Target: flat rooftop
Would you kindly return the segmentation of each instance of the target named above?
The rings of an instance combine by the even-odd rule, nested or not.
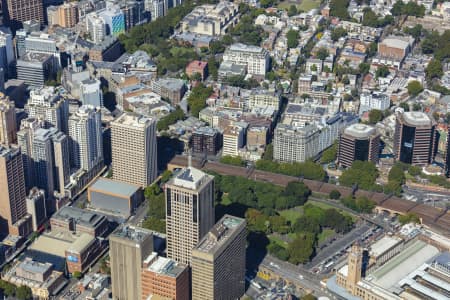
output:
[[[119,195],[125,197],[130,197],[136,193],[140,188],[139,186],[126,183],[101,177],[88,188],[92,191],[103,192],[107,192],[110,194]]]
[[[407,275],[415,270],[430,259],[438,254],[439,250],[423,241],[419,240],[415,241],[396,256],[394,257],[381,267],[376,270],[365,279],[387,290],[393,290],[398,283],[403,279],[407,277]]]
[[[195,249],[196,250],[202,252],[209,253],[213,254],[218,251],[223,244],[229,239],[245,221],[241,218],[236,217],[229,215],[224,215],[211,229],[199,243]]]
[[[113,236],[137,242],[142,242],[148,238],[152,236],[152,232],[142,228],[126,225],[121,225],[117,230],[112,233],[112,237]]]
[[[90,235],[85,233],[81,233],[75,234],[68,232],[51,231],[50,233],[45,233],[40,236],[35,241],[29,248],[31,250],[38,251],[44,253],[49,254],[60,257],[65,257],[65,250],[71,250],[75,252],[82,252],[95,238]]]
[[[377,241],[373,244],[370,247],[370,255],[376,257],[380,256],[393,247],[397,245],[403,241],[400,237],[392,236],[384,236],[384,237]]]
[[[74,219],[77,224],[84,226],[93,228],[97,226],[97,225],[106,221],[106,217],[93,212],[75,207],[70,206],[66,206],[57,211],[52,217],[52,219],[66,221],[64,220]]]
[[[197,190],[205,181],[205,180],[213,177],[198,169],[191,167],[187,167],[187,168],[180,170],[172,179],[169,183],[174,185],[186,188],[193,190]]]
[[[426,113],[413,111],[415,112],[405,112],[401,115],[403,119],[407,125],[416,126],[431,126],[432,124],[432,120]]]
[[[118,118],[112,123],[115,124],[122,125],[140,128],[144,128],[150,125],[154,120],[151,118],[137,114],[125,113]]]
[[[150,261],[151,260],[155,259],[148,267],[147,269],[152,272],[171,277],[176,278],[184,271],[186,270],[187,266],[188,265],[181,264],[169,258],[158,256],[156,259],[157,253],[153,252],[149,257]]]

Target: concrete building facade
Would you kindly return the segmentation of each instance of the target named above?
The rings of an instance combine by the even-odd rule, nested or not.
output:
[[[191,251],[210,229],[214,223],[214,183],[213,176],[208,175],[197,169],[189,167],[178,172],[165,186],[166,204],[166,223],[167,245],[167,257],[184,264],[190,264],[191,260]]]

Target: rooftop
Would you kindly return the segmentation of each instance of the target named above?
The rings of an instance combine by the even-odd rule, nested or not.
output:
[[[54,219],[66,221],[67,220],[72,219],[78,224],[89,227],[96,227],[100,223],[105,222],[106,220],[105,216],[96,213],[71,206],[66,206],[57,211],[51,218]]]
[[[240,43],[234,43],[236,44],[232,44],[229,48],[229,50],[233,51],[244,52],[249,52],[257,54],[265,52],[264,51],[264,49],[260,47],[251,45],[248,45]]]
[[[169,183],[174,185],[186,188],[193,190],[197,190],[206,180],[212,178],[212,176],[208,175],[200,170],[192,167],[187,167],[187,168],[180,170],[173,178]]]
[[[413,111],[415,112],[403,112],[402,116],[404,120],[408,125],[415,126],[430,126],[432,125],[432,121],[431,119],[426,113]]]
[[[99,179],[92,184],[88,189],[102,192],[107,191],[107,192],[115,195],[119,195],[129,197],[136,193],[140,188],[139,186],[130,184],[101,177]]]
[[[237,230],[241,225],[245,223],[244,219],[236,217],[229,215],[224,215],[211,229],[205,237],[200,241],[195,250],[202,252],[213,254],[220,249],[220,248]]]
[[[124,113],[118,118],[113,122],[113,124],[120,125],[136,127],[143,128],[147,128],[154,120],[151,118],[145,116],[134,114],[128,113]]]
[[[133,241],[138,242],[142,242],[151,236],[152,234],[150,231],[137,227],[126,225],[122,225],[112,234],[113,236]]]
[[[376,130],[374,127],[367,125],[357,123],[359,124],[353,124],[346,128],[345,127],[344,133],[353,137],[361,139],[366,139],[376,132]]]
[[[65,232],[51,231],[51,232],[42,234],[41,236],[37,238],[33,244],[28,248],[31,250],[37,251],[59,257],[65,257],[65,251],[70,249],[75,252],[80,252],[84,250],[95,238],[90,235],[86,233],[82,233],[76,234],[69,232]]]
[[[169,258],[159,256],[156,258],[157,254],[157,253],[153,252],[149,257],[150,261],[151,260],[155,259],[148,267],[148,270],[159,274],[164,275],[175,278],[179,276],[185,269],[186,271],[187,266],[179,263]]]
[[[387,236],[387,235],[382,238],[370,246],[370,255],[376,257],[377,257],[383,254],[390,249],[396,245],[402,242],[402,240],[400,237],[392,236]]]

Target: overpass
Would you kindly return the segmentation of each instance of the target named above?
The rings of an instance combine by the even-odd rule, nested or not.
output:
[[[436,230],[447,236],[450,236],[450,213],[441,209],[410,201],[394,196],[381,193],[362,190],[357,190],[354,196],[364,196],[376,203],[376,210],[380,212],[384,211],[390,214],[402,215],[409,212],[417,214],[423,224]],[[295,181],[303,181],[312,191],[317,193],[328,194],[333,190],[338,190],[344,197],[352,194],[352,189],[348,187],[338,186],[320,181],[311,180],[280,174],[248,168],[224,164],[212,161],[208,161],[192,158],[192,166],[207,171],[215,172],[222,175],[241,176],[253,180],[269,182],[276,185],[285,186],[290,182]],[[173,170],[177,168],[182,168],[187,166],[188,162],[187,156],[176,155],[168,164],[168,169]]]

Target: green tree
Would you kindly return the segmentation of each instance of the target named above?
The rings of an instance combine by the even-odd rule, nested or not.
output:
[[[211,77],[216,81],[217,81],[218,77],[218,64],[216,60],[215,59],[214,55],[208,59],[208,72]]]
[[[79,279],[82,277],[82,273],[78,271],[76,271],[72,273],[72,277],[78,280]]]
[[[314,295],[310,294],[308,294],[304,296],[300,299],[303,300],[317,300],[317,299]]]
[[[378,16],[369,8],[365,8],[364,11],[363,16],[362,25],[367,26],[374,27],[378,27],[379,22],[378,21]]]
[[[305,233],[301,234],[298,234],[296,238],[288,245],[289,261],[294,264],[304,263],[309,261],[310,257],[313,255],[314,251],[315,238],[314,234],[310,233]]]
[[[241,158],[237,156],[233,156],[227,155],[221,157],[220,162],[226,164],[238,166],[245,166],[245,161]]]
[[[364,161],[354,161],[351,167],[345,170],[344,171],[339,179],[339,181],[342,185],[351,187],[355,184],[357,184],[359,188],[367,190],[372,190],[374,187],[376,179],[378,176],[378,170],[372,162]]]
[[[370,69],[370,64],[366,63],[360,63],[358,67],[358,69],[360,73],[360,74],[364,75],[368,73],[369,73]]]
[[[338,39],[347,35],[347,31],[344,28],[340,27],[336,27],[338,28],[333,29],[331,33],[331,38],[333,41],[337,41],[340,40]]]
[[[287,44],[288,48],[296,48],[298,45],[299,32],[295,30],[291,29],[287,32],[286,36],[287,40]]]
[[[417,214],[410,212],[404,215],[400,215],[398,218],[399,222],[403,225],[410,223],[416,223],[414,224],[421,223],[420,220],[420,219]]]
[[[166,130],[168,129],[170,125],[174,124],[179,120],[183,120],[185,117],[183,110],[178,106],[177,105],[176,109],[160,119],[157,124],[157,130],[160,131]]]
[[[374,124],[375,124],[383,119],[383,114],[381,110],[375,109],[373,109],[369,111],[369,123]]]
[[[292,4],[289,8],[288,12],[288,16],[290,17],[298,14],[297,8],[296,5]]]
[[[316,57],[321,60],[325,60],[329,55],[329,50],[324,47],[322,47],[318,49],[316,53]]]
[[[341,193],[337,190],[332,190],[329,195],[329,198],[334,200],[338,200],[341,196]]]
[[[203,84],[199,84],[199,85],[193,88],[187,100],[188,102],[189,109],[192,115],[196,117],[198,117],[199,113],[206,105],[206,99],[212,94],[213,90],[211,87],[207,87]]]
[[[443,70],[442,65],[440,61],[435,59],[432,59],[429,63],[425,70],[426,74],[428,80],[431,80],[435,78],[441,78],[443,75]]]
[[[419,81],[413,80],[408,83],[407,88],[409,95],[413,96],[417,96],[418,95],[423,91],[423,87]]]
[[[378,70],[377,68],[375,75],[376,73],[376,78],[383,77],[383,78],[388,76],[390,73],[389,68],[387,66],[381,65],[383,66],[378,67]]]
[[[366,52],[368,56],[368,57],[372,57],[376,55],[378,47],[378,46],[377,42],[371,42],[369,46],[366,51]]]
[[[323,152],[320,161],[322,163],[330,163],[336,160],[337,154],[337,143],[336,141],[333,145],[324,151]]]
[[[349,5],[350,0],[331,0],[329,4],[330,8],[330,15],[345,20],[349,20],[350,18],[347,9]]]

